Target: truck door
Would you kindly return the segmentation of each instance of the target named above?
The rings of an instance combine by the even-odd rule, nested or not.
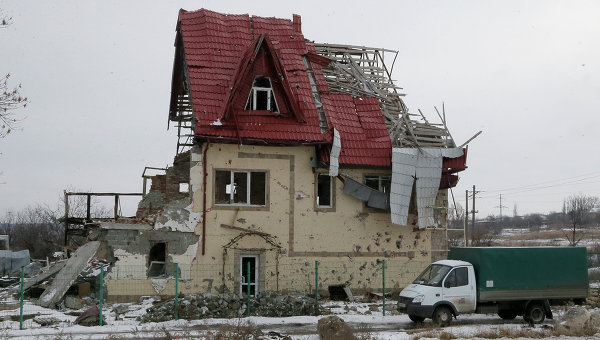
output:
[[[470,282],[467,267],[458,267],[449,272],[444,281],[442,291],[443,300],[451,302],[455,307],[459,313],[469,313],[474,311],[476,306],[476,293],[474,285],[474,282]]]

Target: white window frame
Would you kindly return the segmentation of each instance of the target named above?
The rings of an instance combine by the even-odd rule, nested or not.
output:
[[[273,89],[271,79],[268,77],[259,76],[255,80],[259,78],[264,78],[268,80],[270,87],[262,87],[254,86],[254,83],[252,88],[251,93],[248,98],[246,103],[246,107],[248,107],[248,103],[252,95],[252,105],[251,110],[257,110],[256,105],[257,107],[257,92],[263,91],[267,93],[267,109],[265,110],[276,113],[280,113],[279,106],[276,99]],[[271,98],[273,98],[276,108],[276,110],[271,110],[272,106],[271,105]]]
[[[320,204],[320,196],[318,190],[317,193],[316,197],[317,201],[316,205],[318,209],[329,208],[333,208],[333,179],[329,174],[323,173],[318,173],[317,176],[317,191],[319,187],[318,181],[320,176],[325,176],[329,177],[329,205],[324,205]]]
[[[225,185],[230,186],[234,181],[234,177],[236,173],[246,173],[246,203],[233,203],[233,199],[234,201],[235,190],[231,190],[231,188],[227,188],[226,189],[226,193],[229,194],[229,200],[231,203],[215,203],[215,205],[224,206],[244,206],[265,207],[267,203],[267,171],[234,170],[225,170],[216,170],[215,174],[220,171],[223,172],[229,172],[230,176],[229,181],[230,184]],[[265,176],[264,197],[265,205],[251,204],[251,173],[263,173]],[[227,193],[227,189],[229,189],[229,193]],[[215,185],[219,185],[216,182]]]

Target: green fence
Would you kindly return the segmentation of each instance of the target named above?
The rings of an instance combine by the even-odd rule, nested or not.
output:
[[[295,315],[317,315],[328,300],[322,297],[328,292],[329,285],[343,286],[344,282],[352,289],[369,286],[382,287],[369,296],[377,299],[370,303],[382,306],[382,315],[386,313],[387,294],[386,287],[386,260],[375,260],[358,261],[346,260],[300,262],[260,266],[258,270],[252,261],[240,261],[240,265],[231,268],[221,265],[211,265],[199,267],[181,266],[176,263],[164,265],[153,272],[146,266],[121,266],[111,267],[107,264],[97,263],[86,273],[81,274],[74,280],[59,276],[31,285],[36,278],[27,278],[22,269],[20,279],[13,286],[0,290],[0,317],[14,322],[2,324],[4,328],[25,329],[51,325],[58,320],[51,320],[56,308],[67,311],[71,319],[58,321],[75,323],[75,316],[86,313],[90,314],[86,320],[87,326],[111,324],[105,318],[111,314],[111,299],[126,296],[149,295],[161,296],[163,308],[169,309],[166,319],[195,318],[190,311],[190,304],[198,301],[192,297],[197,293],[207,298],[227,298],[228,304],[239,307],[239,313],[225,314],[215,317],[288,316],[284,308],[275,306],[270,311],[268,301],[282,301],[300,306]],[[47,308],[40,306],[38,301],[44,289],[56,282],[67,288],[62,298],[58,299],[56,304]],[[148,293],[147,287],[152,287],[153,291]],[[215,282],[215,276],[221,279]]]

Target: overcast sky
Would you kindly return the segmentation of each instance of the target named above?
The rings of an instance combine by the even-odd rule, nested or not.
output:
[[[171,165],[177,144],[172,130],[166,131],[174,50],[173,44],[178,10],[206,8],[220,12],[291,18],[294,13],[301,15],[304,36],[313,41],[382,47],[399,51],[392,77],[406,94],[405,101],[411,111],[421,110],[433,121],[437,117],[433,107],[445,103],[448,126],[459,145],[480,130],[484,132],[469,145],[468,170],[462,173],[459,185],[452,191],[457,201],[464,206],[465,190],[476,184],[478,216],[499,215],[499,197],[502,193],[503,215],[512,215],[516,204],[518,214],[561,211],[563,198],[572,194],[600,195],[600,163],[598,135],[600,121],[600,1],[392,1],[386,2],[338,1],[0,1],[0,9],[13,18],[12,26],[0,30],[0,74],[10,73],[12,85],[22,83],[22,92],[32,103],[19,112],[27,117],[21,129],[0,140],[0,215],[36,203],[55,205],[65,188],[115,192],[141,192],[143,167]]]

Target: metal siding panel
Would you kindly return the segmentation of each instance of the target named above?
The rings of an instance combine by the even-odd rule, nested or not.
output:
[[[341,149],[341,143],[340,134],[338,130],[334,128],[334,136],[330,156],[330,163],[329,176],[337,176],[339,169],[339,157]]]

